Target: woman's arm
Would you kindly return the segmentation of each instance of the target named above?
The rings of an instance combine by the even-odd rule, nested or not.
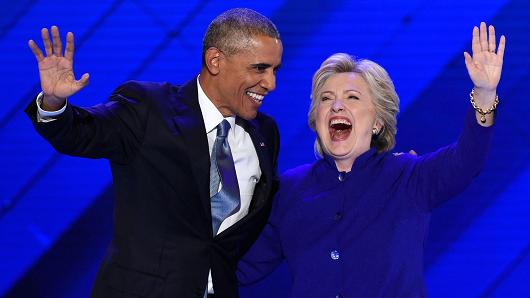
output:
[[[269,221],[257,240],[245,255],[239,260],[237,271],[237,275],[240,285],[247,285],[252,284],[262,279],[268,275],[282,262],[284,258],[281,246],[281,242],[277,228],[274,224]]]
[[[465,63],[470,77],[474,85],[473,100],[474,104],[470,106],[466,116],[464,128],[457,142],[434,152],[417,158],[411,157],[413,161],[409,172],[408,189],[412,191],[414,197],[418,199],[418,204],[426,210],[430,210],[462,191],[470,184],[472,180],[480,171],[484,164],[490,147],[494,117],[497,97],[496,90],[500,79],[505,45],[505,37],[501,36],[498,49],[496,47],[494,26],[490,26],[488,35],[485,23],[481,23],[480,28],[474,27],[472,37],[472,56],[465,52]]]

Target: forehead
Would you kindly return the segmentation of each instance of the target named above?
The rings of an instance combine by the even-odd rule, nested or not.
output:
[[[360,74],[352,72],[348,72],[342,73],[335,74],[331,76],[327,79],[323,85],[321,92],[338,92],[346,90],[354,90],[358,91],[362,93],[367,93],[368,89],[368,85],[367,84]]]
[[[266,63],[275,66],[280,65],[282,56],[283,48],[281,40],[274,38],[266,36],[253,36],[250,41],[250,48],[239,52],[234,55],[234,57],[244,62],[249,63]]]

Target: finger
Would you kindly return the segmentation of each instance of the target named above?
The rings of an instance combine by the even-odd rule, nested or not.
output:
[[[38,62],[42,61],[44,58],[42,51],[39,48],[33,40],[29,40],[28,44],[30,48],[35,56]]]
[[[86,73],[79,79],[80,80],[74,81],[74,85],[72,85],[71,90],[72,94],[76,93],[80,90],[87,86],[89,82],[89,75],[90,74]]]
[[[488,41],[488,47],[490,52],[495,53],[496,51],[496,42],[495,31],[494,26],[491,25],[487,28],[489,28]]]
[[[76,83],[79,87],[79,89],[78,90],[88,85],[89,81],[89,75],[88,73],[84,73],[80,79],[81,80],[76,81]]]
[[[67,59],[71,61],[73,60],[74,50],[74,36],[72,32],[68,32],[66,38],[66,44],[64,56]]]
[[[58,57],[62,57],[62,43],[60,37],[59,30],[57,26],[52,26],[51,29],[52,36],[53,42],[53,54]]]
[[[464,53],[464,60],[466,68],[469,74],[474,73],[475,71],[476,66],[475,65],[472,58],[469,53],[465,52]]]
[[[502,35],[499,42],[499,46],[497,51],[497,55],[500,57],[501,63],[503,60],[504,53],[505,47],[506,39],[504,35]]]
[[[53,55],[52,50],[51,43],[48,30],[47,28],[43,28],[41,31],[41,35],[43,40],[45,52],[46,52],[46,56],[49,57]]]
[[[486,26],[485,22],[481,22],[480,25],[480,32],[479,36],[481,49],[483,51],[488,51],[487,37]]]
[[[483,66],[482,68],[481,64],[476,63],[470,55],[466,52],[464,52],[465,61],[466,67],[468,70],[468,72],[473,72],[478,69],[479,70],[483,69]]]
[[[469,53],[465,52],[464,53],[465,62],[466,66],[470,66],[473,65],[473,60]]]
[[[479,30],[477,26],[474,26],[472,36],[472,54],[475,55],[475,54],[480,52],[481,49],[479,39]]]

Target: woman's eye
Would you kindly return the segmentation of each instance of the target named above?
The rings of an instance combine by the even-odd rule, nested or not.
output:
[[[321,98],[321,101],[325,101],[330,100],[330,98],[325,96]]]
[[[360,100],[358,99],[360,98],[354,95],[350,95],[349,97],[348,95],[348,99]]]

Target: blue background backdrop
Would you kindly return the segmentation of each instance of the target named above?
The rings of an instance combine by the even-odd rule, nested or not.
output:
[[[415,149],[420,155],[457,139],[472,86],[464,66],[463,50],[469,51],[472,26],[484,21],[494,24],[498,32],[508,36],[503,75],[498,93],[501,97],[491,158],[482,173],[466,191],[434,212],[425,257],[425,277],[430,297],[530,297],[530,132],[528,125],[530,110],[528,87],[530,80],[530,3],[524,0],[465,1],[461,0],[405,1],[283,0],[251,1],[159,1],[137,0],[93,1],[0,1],[0,87],[2,91],[0,115],[0,297],[87,297],[101,258],[111,237],[112,221],[112,193],[110,172],[106,160],[87,160],[59,155],[35,133],[22,109],[40,90],[36,61],[27,45],[28,38],[40,42],[40,27],[58,25],[64,34],[72,30],[76,36],[75,68],[78,76],[85,72],[91,73],[91,85],[69,100],[83,107],[104,101],[116,86],[128,79],[162,81],[182,83],[199,72],[202,35],[211,20],[225,9],[244,6],[255,9],[271,18],[280,30],[284,44],[283,66],[278,75],[278,89],[266,99],[263,110],[276,118],[281,132],[280,171],[314,160],[312,149],[313,135],[306,123],[311,77],[323,59],[335,52],[345,52],[377,61],[387,69],[394,81],[401,100],[396,151]],[[242,297],[286,297],[290,280],[285,264],[262,283],[241,290]]]

